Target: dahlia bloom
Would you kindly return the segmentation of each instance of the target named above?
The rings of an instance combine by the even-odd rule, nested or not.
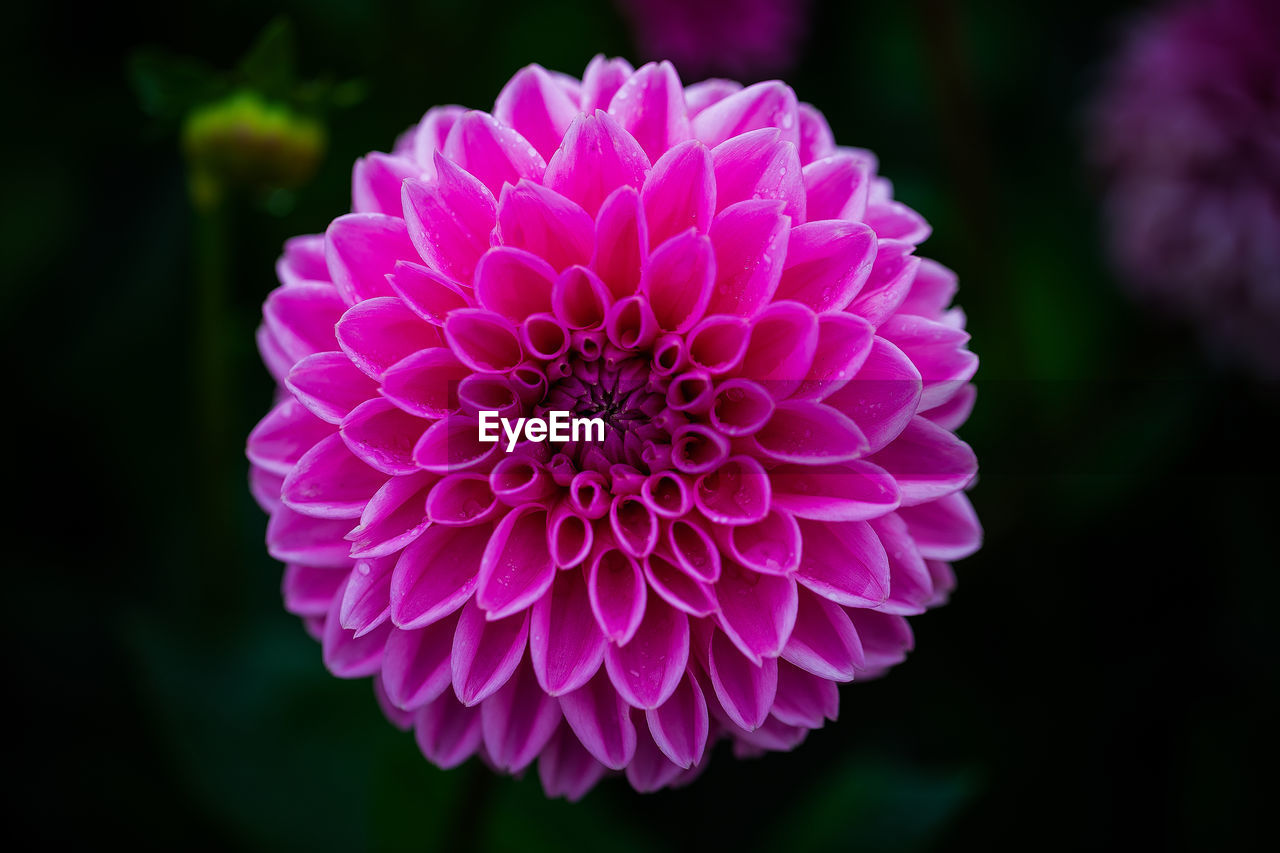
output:
[[[1215,348],[1248,358],[1270,373],[1280,375],[1280,48],[1280,5],[1270,0],[1195,0],[1176,4],[1138,26],[1116,62],[1095,114],[1094,149],[1107,178],[1106,207],[1112,252],[1117,266],[1139,294],[1192,320]]]
[[[789,69],[808,30],[810,0],[616,0],[630,26],[639,48],[646,55],[666,58],[690,74],[727,74],[738,76],[781,73]]]
[[[792,748],[838,711],[837,683],[878,675],[903,659],[913,642],[906,618],[944,600],[955,582],[949,563],[976,550],[981,530],[963,490],[975,476],[975,456],[952,432],[970,413],[976,359],[967,349],[954,274],[914,252],[930,227],[893,196],[869,152],[836,146],[821,114],[778,81],[744,87],[720,80],[684,87],[669,62],[640,67],[596,57],[581,81],[530,65],[506,84],[491,113],[436,107],[388,153],[372,153],[354,165],[352,213],[336,218],[324,234],[288,241],[258,337],[263,358],[280,385],[277,404],[248,438],[253,492],[269,514],[267,549],[285,564],[284,603],[322,644],[324,662],[337,677],[369,677],[391,722],[413,730],[423,754],[443,768],[477,754],[494,768],[517,774],[535,761],[547,794],[578,798],[608,771],[622,771],[639,791],[678,784],[700,771],[714,742],[727,737],[739,755]],[[605,440],[482,442],[478,413],[534,418],[556,410],[603,419]]]

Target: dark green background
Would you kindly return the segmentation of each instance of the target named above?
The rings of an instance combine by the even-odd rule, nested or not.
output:
[[[434,103],[489,107],[505,79],[530,60],[577,74],[596,51],[642,59],[608,2],[416,2],[406,11],[386,2],[313,1],[84,9],[44,2],[11,8],[0,40],[5,86],[2,224],[8,444],[8,652],[10,831],[19,837],[170,848],[325,849],[1012,849],[1106,847],[1218,849],[1259,839],[1271,824],[1265,786],[1275,778],[1257,743],[1276,720],[1276,443],[1280,387],[1204,357],[1190,328],[1132,305],[1104,266],[1095,193],[1081,154],[1086,105],[1130,7],[1102,2],[816,2],[812,37],[788,82],[826,113],[840,141],[874,149],[900,194],[936,227],[923,252],[957,269],[980,368],[977,412],[963,431],[983,465],[973,499],[988,531],[985,549],[959,566],[960,587],[949,607],[915,619],[918,651],[886,680],[843,688],[841,717],[792,753],[739,763],[723,747],[693,787],[643,797],[609,780],[576,806],[544,799],[535,778],[496,778],[476,762],[443,774],[380,717],[367,682],[340,682],[323,671],[318,647],[279,605],[279,569],[261,545],[265,521],[244,488],[243,438],[270,404],[271,385],[251,339],[283,239],[320,230],[347,207],[352,160],[382,148]],[[202,390],[194,369],[193,225],[174,128],[143,116],[128,80],[128,56],[156,46],[228,69],[279,11],[297,24],[302,72],[363,79],[369,97],[331,119],[331,153],[286,216],[245,198],[230,207],[226,260],[233,284],[224,339],[232,400],[213,425],[197,416]],[[201,475],[196,437],[225,430],[217,477]],[[203,508],[230,505],[229,529]]]

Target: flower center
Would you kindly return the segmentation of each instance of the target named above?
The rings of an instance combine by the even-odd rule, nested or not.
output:
[[[581,468],[594,448],[608,464],[626,463],[642,471],[647,470],[657,448],[669,445],[670,436],[660,417],[666,407],[664,378],[652,374],[650,354],[612,350],[604,352],[588,347],[576,349],[564,358],[546,366],[550,388],[533,413],[541,417],[551,410],[565,410],[580,418],[601,418],[606,426],[604,442],[567,442],[555,449],[569,457]]]

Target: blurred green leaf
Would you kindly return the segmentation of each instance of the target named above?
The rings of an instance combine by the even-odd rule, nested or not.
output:
[[[898,760],[861,758],[850,761],[810,788],[815,794],[796,807],[780,822],[777,836],[759,848],[814,851],[879,850],[910,851],[927,849],[948,822],[981,792],[981,775],[975,768],[928,768]]]
[[[236,71],[243,83],[272,98],[285,99],[291,94],[295,84],[297,51],[293,26],[287,18],[279,17],[267,25],[238,66]]]
[[[153,50],[144,50],[136,53],[130,58],[130,78],[142,109],[150,116],[162,119],[178,119],[193,107],[216,96],[226,87],[213,69],[196,59],[177,56]]]

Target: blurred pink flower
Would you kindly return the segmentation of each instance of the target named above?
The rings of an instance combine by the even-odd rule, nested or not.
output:
[[[1095,115],[1094,156],[1107,176],[1106,207],[1112,253],[1119,268],[1138,293],[1183,315],[1205,334],[1213,348],[1253,360],[1265,372],[1280,375],[1280,5],[1270,0],[1193,0],[1172,5],[1138,24],[1115,63]]]
[[[691,76],[719,75],[747,78],[783,73],[791,69],[809,29],[810,0],[616,0],[632,30],[638,47],[646,57],[671,61]]]
[[[670,63],[632,67],[596,57],[581,81],[530,65],[508,82],[491,113],[436,107],[387,154],[372,153],[354,165],[352,213],[286,245],[258,339],[265,362],[280,384],[279,401],[248,438],[254,493],[269,514],[268,551],[285,564],[284,601],[322,643],[325,663],[338,677],[371,677],[391,721],[414,730],[423,754],[443,768],[475,755],[512,774],[536,761],[547,793],[578,798],[608,771],[622,771],[640,791],[678,784],[700,771],[715,740],[729,738],[739,754],[792,748],[838,711],[837,683],[876,676],[902,660],[913,642],[905,617],[944,601],[955,580],[949,564],[978,548],[981,528],[963,491],[976,474],[973,452],[953,434],[971,410],[975,367],[950,271],[914,253],[930,227],[893,196],[869,152],[836,146],[821,114],[780,83],[683,85]],[[555,409],[606,421],[604,441],[483,443],[477,413],[537,417]]]

